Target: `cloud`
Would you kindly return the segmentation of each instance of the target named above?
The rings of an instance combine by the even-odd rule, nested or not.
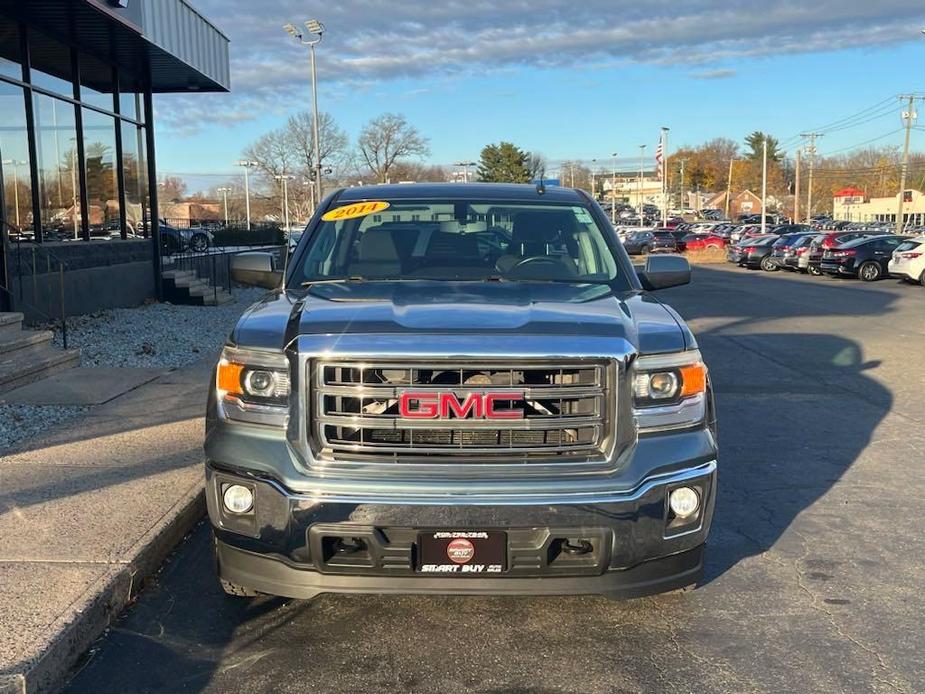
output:
[[[812,3],[796,3],[791,0],[728,0],[720,5],[709,0],[653,0],[643,3],[620,0],[584,0],[578,4],[555,0],[409,0],[387,3],[376,0],[346,0],[327,4],[303,0],[194,0],[194,5],[231,37],[233,101],[248,104],[249,111],[231,108],[242,117],[290,103],[294,84],[305,85],[308,77],[308,54],[282,31],[282,24],[316,15],[328,28],[318,53],[319,79],[355,88],[396,80],[467,75],[507,69],[603,66],[630,62],[667,66],[704,67],[692,76],[701,79],[720,79],[732,72],[714,66],[735,59],[783,54],[885,46],[908,34],[910,42],[922,38],[908,29],[925,19],[925,5],[907,0],[818,0]],[[228,116],[209,113],[206,122]],[[177,125],[192,113],[176,115]]]
[[[711,70],[707,70],[691,73],[692,78],[700,80],[715,80],[726,79],[734,77],[738,72],[734,69],[715,69]]]

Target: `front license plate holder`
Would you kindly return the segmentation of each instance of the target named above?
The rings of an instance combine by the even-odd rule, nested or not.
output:
[[[507,568],[507,533],[500,531],[457,531],[435,530],[418,533],[416,572],[431,576],[463,577],[496,576],[505,572]]]

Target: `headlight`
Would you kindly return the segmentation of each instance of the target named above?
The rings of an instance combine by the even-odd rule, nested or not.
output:
[[[692,350],[673,354],[641,357],[634,363],[633,390],[636,421],[641,432],[690,427],[704,421],[706,407],[707,371],[698,350]]]
[[[225,348],[219,361],[216,373],[216,395],[225,416],[232,419],[264,424],[285,425],[289,405],[290,387],[289,364],[284,354]]]

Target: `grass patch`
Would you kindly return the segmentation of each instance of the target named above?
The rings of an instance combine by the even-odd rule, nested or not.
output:
[[[714,248],[709,249],[690,251],[685,252],[684,255],[692,265],[702,265],[727,263],[726,249]]]

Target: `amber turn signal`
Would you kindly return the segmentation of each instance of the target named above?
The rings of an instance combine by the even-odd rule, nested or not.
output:
[[[220,360],[217,369],[216,385],[217,389],[227,394],[238,395],[243,394],[242,374],[245,368],[242,364]]]
[[[704,393],[706,392],[707,382],[707,371],[706,366],[702,363],[694,364],[680,367],[682,386],[681,393],[681,397],[687,397]]]

